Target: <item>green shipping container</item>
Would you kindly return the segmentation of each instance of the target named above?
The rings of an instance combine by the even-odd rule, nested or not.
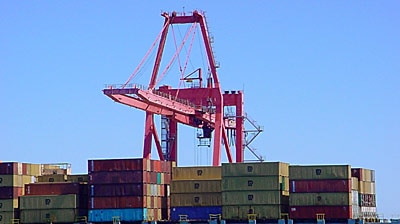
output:
[[[18,212],[14,211],[15,212],[11,211],[6,212],[4,211],[0,211],[0,224],[11,224],[13,219],[19,218],[18,217]]]
[[[18,209],[18,199],[1,199],[0,202],[0,212],[12,212],[16,209]]]
[[[24,187],[24,184],[33,183],[34,179],[34,177],[26,175],[0,175],[0,187]]]
[[[195,193],[191,194],[171,194],[171,207],[192,206],[221,206],[222,204],[222,197],[221,193]]]
[[[222,163],[222,176],[225,177],[229,177],[229,176],[233,177],[256,176],[289,176],[289,164],[281,162],[260,162],[256,163]]]
[[[290,196],[290,206],[351,206],[352,204],[352,193],[351,193],[345,192],[347,193],[291,193]]]
[[[290,179],[293,180],[304,180],[325,179],[351,179],[351,169],[350,165],[322,165],[320,166],[314,165],[312,166],[289,166]]]
[[[289,197],[282,195],[282,191],[231,191],[227,192],[222,192],[222,206],[229,205],[271,205],[288,204]]]
[[[57,195],[33,196],[29,196],[25,195],[20,197],[20,211],[25,210],[46,209],[73,209],[78,208],[79,204],[79,200],[77,195],[73,194],[68,194],[70,195]]]
[[[54,175],[50,175],[40,176],[37,178],[38,182],[42,183],[55,182],[67,182],[67,175],[63,174],[52,174]]]
[[[289,178],[282,176],[253,176],[251,177],[224,177],[222,180],[222,191],[250,191],[261,190],[265,191],[272,190],[277,191],[275,190],[289,191]]]
[[[79,214],[77,209],[47,209],[43,210],[38,209],[34,210],[21,210],[20,215],[20,222],[23,223],[51,223],[49,222],[56,223],[72,223],[76,221],[77,217],[79,217]]]
[[[221,180],[186,180],[182,181],[172,181],[171,184],[171,193],[221,193]]]
[[[278,219],[282,218],[282,214],[287,214],[289,210],[287,205],[259,205],[255,206],[243,205],[239,205],[237,206],[222,206],[222,219],[229,220],[248,220],[249,216],[249,213],[254,213],[258,220],[259,219]]]
[[[77,183],[82,182],[88,182],[88,175],[86,174],[78,174],[74,175],[67,175],[67,181],[69,182],[73,182]]]
[[[221,167],[209,167],[202,166],[198,167],[173,167],[172,170],[172,180],[220,180],[221,178]]]

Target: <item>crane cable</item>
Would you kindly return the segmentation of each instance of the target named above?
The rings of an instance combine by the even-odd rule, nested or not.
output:
[[[191,52],[193,45],[194,39],[196,34],[196,30],[198,29],[194,29],[193,33],[189,47],[187,54],[183,71],[181,73],[181,78],[179,83],[177,92],[176,93],[175,100],[178,96],[181,84],[183,81],[184,76],[189,60]]]
[[[143,64],[147,59],[150,53],[154,48],[157,42],[160,38],[165,29],[169,24],[169,19],[168,17],[168,21],[166,21],[161,31],[156,38],[152,44],[152,45],[149,50],[148,50],[143,58],[132,74],[130,76],[126,82],[122,85],[122,88],[125,88],[126,86],[132,79],[137,73],[139,69],[140,69]]]
[[[192,30],[195,25],[195,23],[194,22],[190,29],[185,36],[185,37],[178,49],[175,53],[173,57],[172,57],[170,61],[164,70],[161,74],[160,76],[156,81],[154,86],[156,86],[163,78],[170,67],[180,51],[181,51],[182,48]]]

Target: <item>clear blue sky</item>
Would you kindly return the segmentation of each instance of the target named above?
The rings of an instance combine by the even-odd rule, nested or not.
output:
[[[74,173],[86,173],[88,159],[141,157],[144,120],[143,112],[113,102],[101,93],[105,83],[124,83],[143,57],[162,27],[163,19],[159,14],[163,11],[191,11],[195,9],[206,11],[210,30],[214,37],[214,50],[221,67],[218,71],[222,88],[226,90],[244,90],[246,112],[266,129],[254,144],[267,161],[282,161],[294,164],[347,164],[376,170],[378,211],[388,216],[399,214],[400,182],[398,173],[400,169],[400,1],[226,1],[205,3],[200,1],[0,1],[0,81],[2,88],[0,118],[1,131],[0,160],[39,163],[70,162]],[[195,150],[195,130],[181,126],[179,162],[182,166],[209,163],[211,152]],[[148,63],[143,77],[138,83],[147,84],[152,64]],[[167,76],[176,83],[175,71]],[[186,28],[174,31],[184,34]]]

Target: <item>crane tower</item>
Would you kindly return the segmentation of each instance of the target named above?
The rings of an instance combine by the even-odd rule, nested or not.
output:
[[[131,79],[138,70],[149,53],[145,57],[125,84],[119,86],[109,85],[102,92],[116,102],[145,111],[145,122],[144,139],[143,158],[150,158],[153,140],[155,144],[160,160],[177,161],[178,123],[201,129],[203,138],[213,139],[212,166],[218,166],[221,162],[221,152],[224,147],[229,162],[243,162],[244,158],[245,139],[244,134],[244,100],[242,91],[228,91],[222,92],[217,73],[217,67],[214,57],[207,25],[203,13],[195,11],[189,15],[175,13],[162,13],[164,24],[158,37],[152,47],[158,42],[158,48],[156,53],[154,65],[149,83],[146,87],[130,84]],[[181,80],[190,81],[197,81],[199,85],[188,88],[174,88],[164,85],[159,87],[158,82],[164,73],[160,73],[160,67],[169,27],[176,24],[193,24],[188,32],[198,25],[201,32],[201,37],[207,57],[208,75],[204,82],[201,68],[186,76],[182,76]],[[154,121],[154,115],[162,115],[162,131],[164,142],[160,140]],[[234,116],[224,117],[224,107],[234,108]],[[229,144],[228,131],[234,132],[234,144]],[[177,50],[176,56],[188,38],[188,33]],[[235,161],[229,145],[235,145]],[[168,144],[167,150],[162,150],[162,143]],[[166,143],[164,135],[168,135]]]

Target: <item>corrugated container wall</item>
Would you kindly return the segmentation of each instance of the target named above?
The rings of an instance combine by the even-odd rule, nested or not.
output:
[[[293,180],[308,180],[325,179],[329,180],[336,179],[351,179],[351,169],[350,165],[322,165],[320,166],[314,165],[310,166],[289,166],[290,179]]]
[[[222,163],[222,218],[229,220],[248,220],[248,213],[255,214],[260,219],[280,219],[283,213],[288,213],[289,197],[289,164],[281,162],[263,162],[259,163]]]

